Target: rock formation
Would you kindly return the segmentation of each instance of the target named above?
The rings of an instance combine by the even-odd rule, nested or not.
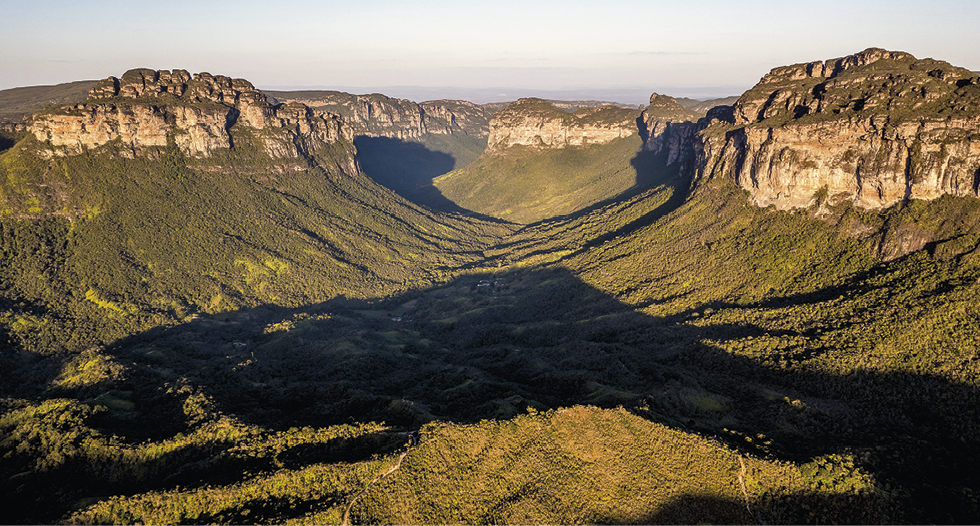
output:
[[[657,154],[666,151],[666,164],[669,166],[679,161],[683,163],[683,168],[689,168],[694,155],[693,145],[691,138],[700,128],[696,123],[698,115],[680,105],[673,97],[652,93],[649,106],[643,111],[640,132],[644,139],[644,149]]]
[[[38,114],[27,129],[39,140],[50,146],[49,155],[73,155],[117,140],[122,147],[121,154],[129,156],[139,155],[149,148],[164,148],[171,139],[183,154],[194,157],[210,157],[214,151],[233,147],[232,127],[239,126],[251,129],[258,144],[266,154],[278,158],[298,156],[300,150],[312,151],[320,144],[352,139],[352,132],[336,115],[311,109],[299,104],[271,104],[264,94],[247,81],[203,73],[191,75],[185,70],[163,71],[137,69],[126,72],[121,78],[110,77],[99,82],[90,92],[88,100],[84,103]]]
[[[602,144],[638,133],[639,111],[609,106],[597,108],[585,108],[568,113],[541,99],[525,98],[513,103],[490,120],[487,152],[492,153],[517,145],[539,149],[546,149]]]
[[[977,197],[980,184],[980,79],[970,71],[931,59],[919,60],[909,54],[872,48],[843,58],[776,68],[737,100],[727,118],[717,113],[701,123],[702,130],[694,146],[698,177],[730,176],[751,194],[754,204],[782,209],[810,206],[816,193],[825,187],[832,200],[853,200],[856,206],[868,209],[887,207],[909,199],[933,199],[946,194]]]
[[[444,135],[463,134],[482,138],[487,137],[489,112],[481,106],[466,101],[441,100],[418,103],[409,100],[393,98],[378,94],[358,95],[335,91],[269,92],[285,101],[302,103],[311,107],[339,114],[353,129],[356,135],[394,138],[404,140],[417,140],[426,134],[439,134]]]

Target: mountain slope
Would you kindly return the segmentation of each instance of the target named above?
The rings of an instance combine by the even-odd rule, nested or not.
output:
[[[101,83],[115,95],[93,95],[85,105],[37,115],[29,128],[34,133],[0,158],[7,263],[4,282],[8,297],[22,297],[42,311],[52,310],[39,323],[61,316],[95,318],[94,324],[133,326],[181,318],[195,312],[218,312],[262,302],[284,305],[308,304],[341,294],[364,295],[400,289],[438,279],[502,229],[475,220],[436,215],[405,202],[360,174],[350,131],[332,117],[295,105],[271,106],[249,85],[219,77],[140,71]],[[39,255],[14,249],[26,239],[39,243]],[[26,328],[14,335],[26,343],[36,331]],[[43,254],[44,246],[58,247],[58,255]],[[80,345],[66,338],[66,347]],[[43,325],[53,331],[58,323]],[[119,95],[130,89],[135,96]]]
[[[862,208],[882,208],[916,199],[933,199],[946,195],[977,197],[980,178],[980,115],[980,77],[965,69],[932,59],[918,59],[909,54],[872,48],[850,56],[832,60],[775,68],[735,103],[730,126],[720,122],[704,131],[702,174],[724,174],[752,193],[755,204],[780,208],[807,207],[823,187],[831,200],[852,200]]]
[[[24,117],[49,107],[83,102],[86,98],[90,89],[95,85],[97,81],[78,81],[69,83],[47,86],[33,86],[0,90],[0,120],[19,121]]]
[[[540,126],[518,136],[499,133],[500,144],[532,138],[534,143],[500,148],[529,165],[563,159],[584,178],[595,176],[597,153],[629,145],[607,159],[637,159],[632,176],[640,184],[615,198],[519,227],[417,209],[358,174],[347,125],[325,113],[253,99],[261,116],[287,126],[207,126],[241,108],[215,88],[206,101],[162,103],[164,146],[147,144],[159,135],[107,126],[118,137],[97,146],[29,137],[4,155],[3,306],[0,496],[5,522],[331,523],[356,522],[971,522],[980,511],[977,337],[980,326],[980,200],[968,194],[904,200],[897,206],[871,208],[818,191],[803,207],[763,207],[731,166],[752,166],[750,143],[720,142],[754,125],[774,131],[800,118],[782,102],[759,122],[735,124],[737,105],[713,110],[697,124],[630,114],[637,133],[596,146],[566,146],[588,136],[577,117],[537,105]],[[851,64],[832,77],[790,79],[789,98],[814,96],[810,85],[920,62],[899,54],[864,53],[819,64]],[[67,108],[53,123],[113,114],[118,122],[160,122],[113,95],[114,112]],[[840,135],[865,118],[859,109],[825,115]],[[146,319],[154,296],[185,302]],[[678,103],[657,95],[650,105],[672,114]],[[941,102],[969,100],[966,83]],[[959,149],[969,150],[974,139],[949,133]],[[244,93],[246,85],[215,78],[216,85]],[[950,110],[957,120],[980,110],[970,105]],[[211,307],[211,286],[229,300]],[[932,122],[936,116],[924,109],[914,117]],[[330,139],[312,141],[304,126]],[[835,88],[820,101],[848,93]]]
[[[443,211],[466,211],[441,196],[435,189],[432,182],[436,177],[469,164],[483,152],[487,143],[489,111],[484,107],[463,101],[441,100],[418,103],[402,99],[395,99],[380,94],[356,95],[333,91],[296,91],[292,92],[268,92],[281,100],[302,103],[317,109],[338,114],[353,130],[362,168],[366,175],[412,202]]]
[[[638,164],[646,163],[640,154],[642,143],[638,127],[639,111],[616,107],[586,108],[570,114],[540,99],[522,99],[496,115],[491,122],[488,148],[478,160],[464,169],[449,173],[437,179],[435,185],[448,199],[467,209],[515,222],[532,222],[553,216],[571,213],[628,191],[638,186]]]

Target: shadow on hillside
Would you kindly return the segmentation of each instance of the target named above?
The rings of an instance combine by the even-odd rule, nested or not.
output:
[[[46,384],[60,372],[63,359],[59,356],[44,356],[36,355],[25,350],[16,342],[16,338],[4,327],[0,325],[0,397],[23,398],[34,398],[42,395]],[[6,298],[0,298],[0,313],[8,313],[15,323],[30,323],[34,320],[43,319],[48,313],[44,307],[36,305],[29,301],[16,302]]]
[[[354,139],[363,172],[376,182],[390,189],[409,201],[438,211],[478,216],[478,214],[459,206],[444,196],[433,184],[434,179],[453,170],[456,162],[452,155],[429,149],[421,143],[386,137],[359,136]]]
[[[630,164],[636,172],[636,181],[633,186],[616,196],[572,213],[542,220],[523,227],[518,233],[534,229],[544,224],[576,221],[615,203],[629,200],[648,190],[659,188],[669,192],[669,197],[662,203],[643,215],[616,229],[590,239],[584,244],[562,256],[558,261],[565,261],[610,241],[625,236],[655,223],[681,206],[688,197],[691,185],[691,178],[681,173],[678,166],[666,164],[667,157],[666,152],[657,154],[647,151],[641,150],[631,159]],[[538,249],[533,248],[533,243],[522,240],[498,244],[497,249],[516,249],[520,246],[528,250],[522,254],[525,259],[553,252],[555,248],[551,246]]]
[[[215,411],[273,429],[379,421],[410,430],[434,419],[468,423],[487,418],[505,419],[524,412],[580,404],[632,408],[637,414],[679,429],[711,435],[751,454],[797,461],[832,453],[854,452],[864,468],[885,484],[910,521],[969,522],[975,517],[980,486],[973,470],[980,464],[980,396],[973,387],[956,385],[936,376],[864,371],[845,376],[769,364],[723,351],[720,343],[765,335],[767,329],[748,323],[689,323],[694,311],[667,318],[649,317],[560,269],[530,269],[498,274],[469,275],[442,286],[386,300],[337,299],[303,309],[262,307],[198,319],[175,327],[154,329],[108,346],[104,351],[127,369],[125,386],[106,382],[81,392],[54,389],[49,396],[86,399],[96,392],[132,391],[137,412],[108,410],[96,420],[100,428],[135,442],[189,431],[184,397],[172,389],[184,385],[211,398]],[[179,469],[216,453],[192,452],[144,461],[155,470]],[[708,503],[686,497],[650,521],[683,522],[687,511]],[[62,474],[86,485],[97,473]],[[209,470],[233,469],[219,460],[207,465]],[[820,292],[788,301],[820,301]],[[725,513],[695,520],[728,521]],[[739,308],[762,308],[777,299],[768,300]],[[833,497],[812,496],[816,506]],[[734,509],[730,503],[717,503],[721,511]],[[785,505],[798,507],[812,497]],[[839,287],[860,287],[857,281]]]
[[[684,495],[676,497],[660,510],[650,516],[631,518],[634,524],[834,524],[885,524],[898,522],[897,518],[889,515],[874,495],[845,495],[814,492],[788,495],[762,502],[753,502],[748,508],[745,502],[703,495]],[[611,517],[597,522],[606,524],[620,522]]]
[[[669,199],[655,209],[645,214],[639,218],[615,230],[595,238],[578,250],[576,254],[586,251],[616,238],[628,235],[640,229],[651,225],[679,207],[686,201],[690,187],[690,176],[681,174],[677,166],[666,165],[666,153],[656,154],[642,149],[631,161],[631,165],[636,171],[636,183],[633,188],[629,189],[612,200],[617,201],[627,199],[645,190],[659,186],[667,188],[671,193]]]
[[[7,137],[0,133],[0,154],[5,152],[14,146],[16,142],[13,138]]]

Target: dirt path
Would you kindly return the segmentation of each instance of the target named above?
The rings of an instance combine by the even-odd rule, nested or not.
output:
[[[751,516],[752,512],[750,506],[750,501],[744,480],[746,473],[746,469],[744,461],[741,455],[739,455],[739,460],[741,467],[738,479],[745,502],[746,509]]]
[[[399,469],[399,468],[403,460],[410,450],[405,450],[400,454],[396,463],[389,469],[376,477],[363,488],[350,502],[346,508],[343,517],[342,526],[350,526],[349,513],[356,501],[374,484],[378,481]]]

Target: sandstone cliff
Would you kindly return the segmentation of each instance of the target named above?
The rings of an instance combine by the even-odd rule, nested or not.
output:
[[[843,58],[776,68],[737,100],[727,119],[701,123],[703,130],[694,145],[698,177],[729,176],[751,193],[754,204],[782,209],[810,206],[816,193],[825,187],[832,201],[853,200],[856,206],[868,209],[884,208],[909,199],[933,199],[946,194],[977,197],[980,184],[980,79],[970,71],[931,59],[918,60],[910,54],[872,48]]]
[[[352,131],[336,115],[311,109],[299,104],[271,104],[264,94],[247,81],[203,73],[192,75],[183,70],[161,71],[139,69],[126,72],[121,78],[109,77],[92,87],[87,102],[37,114],[27,130],[49,147],[48,155],[73,155],[117,141],[126,156],[140,155],[149,148],[164,148],[171,139],[183,154],[194,157],[209,157],[217,150],[233,148],[233,127],[248,128],[254,136],[255,142],[266,154],[277,158],[296,157],[301,150],[312,151],[322,144],[353,139]]]
[[[426,134],[449,135],[461,134],[482,138],[487,137],[490,113],[481,106],[466,101],[441,100],[418,103],[409,100],[393,98],[378,94],[358,95],[335,91],[297,91],[293,92],[268,92],[281,100],[302,103],[314,108],[338,114],[353,128],[355,134],[373,137],[387,137],[405,140],[419,140]]]
[[[568,113],[541,99],[525,98],[513,103],[491,119],[487,150],[490,154],[517,145],[539,149],[549,149],[609,143],[613,140],[637,134],[640,111],[609,106],[597,108],[585,108]]]
[[[691,169],[694,156],[694,146],[691,139],[700,128],[695,122],[698,121],[698,115],[682,106],[673,97],[652,93],[649,106],[644,110],[640,122],[640,133],[644,140],[644,149],[655,154],[666,152],[666,165],[670,166],[681,161],[681,169]]]

